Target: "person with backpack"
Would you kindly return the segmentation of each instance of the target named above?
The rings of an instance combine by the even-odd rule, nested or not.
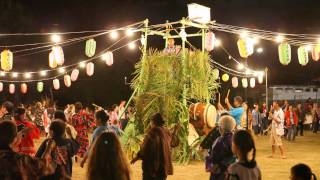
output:
[[[40,146],[37,153],[36,152],[36,157],[42,157],[48,145],[48,141],[54,140],[53,141],[55,142],[55,146],[52,151],[51,154],[51,163],[55,168],[54,174],[42,178],[43,180],[48,179],[71,179],[72,175],[72,158],[77,152],[79,148],[79,144],[73,139],[65,139],[66,124],[64,121],[60,120],[56,120],[52,121],[49,129],[50,137],[52,137],[53,138],[48,138],[45,140],[43,142]],[[70,129],[66,132],[70,134],[71,134]]]

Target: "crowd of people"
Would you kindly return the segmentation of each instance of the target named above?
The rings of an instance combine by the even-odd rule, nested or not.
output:
[[[165,126],[165,120],[159,112],[152,117],[150,129],[147,131],[140,150],[134,158],[129,162],[120,142],[119,138],[126,127],[129,118],[133,113],[131,108],[125,112],[125,101],[121,102],[119,106],[115,105],[110,109],[106,110],[96,105],[90,106],[86,108],[79,102],[72,104],[60,109],[53,103],[38,102],[33,105],[15,105],[8,101],[2,104],[0,111],[0,179],[16,180],[43,179],[71,179],[74,162],[79,162],[81,167],[86,169],[88,180],[100,180],[104,179],[119,180],[128,180],[133,179],[129,163],[134,164],[137,160],[142,160],[142,176],[144,180],[165,180],[168,176],[173,174],[173,164],[171,158],[173,135]],[[251,112],[247,104],[242,102],[242,97],[236,96],[232,105],[226,97],[225,101],[227,108],[218,103],[218,126],[214,130],[217,137],[208,145],[209,153],[205,160],[206,171],[210,173],[210,180],[262,180],[261,173],[256,158],[256,149],[253,135],[263,135],[269,132],[272,145],[272,157],[275,156],[276,147],[280,148],[281,158],[286,158],[282,146],[282,138],[285,137],[290,141],[294,140],[300,122],[303,126],[309,115],[316,117],[318,110],[316,105],[309,103],[302,108],[302,104],[295,107],[286,102],[281,107],[278,102],[274,102],[268,111],[265,104],[260,109],[257,103]],[[310,168],[304,164],[299,164],[291,168],[291,180],[317,179]],[[42,137],[40,146],[37,148],[34,141]],[[313,131],[317,132],[315,121],[313,119]]]

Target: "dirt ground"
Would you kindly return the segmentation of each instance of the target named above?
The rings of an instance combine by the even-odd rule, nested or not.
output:
[[[315,135],[308,131],[304,137],[297,137],[296,142],[290,142],[284,141],[284,145],[286,153],[287,159],[281,159],[278,150],[277,152],[277,156],[273,159],[267,157],[271,154],[271,149],[269,143],[269,137],[256,137],[257,155],[257,162],[260,167],[262,174],[263,179],[270,180],[284,180],[289,179],[290,167],[298,163],[302,162],[310,165],[316,175],[320,178],[320,134]],[[170,180],[205,180],[209,179],[209,174],[204,171],[204,162],[194,161],[187,165],[182,165],[174,164],[174,175],[167,178]],[[85,180],[85,169],[80,168],[78,164],[75,163],[73,169],[73,180]],[[141,180],[141,160],[131,167],[133,180]]]

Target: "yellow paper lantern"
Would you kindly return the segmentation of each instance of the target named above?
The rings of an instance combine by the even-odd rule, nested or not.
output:
[[[227,74],[223,74],[222,76],[222,80],[225,82],[227,82],[229,79],[229,75]]]
[[[1,52],[1,67],[4,71],[8,71],[12,70],[13,66],[13,53],[9,50],[5,50]]]
[[[64,83],[66,87],[70,87],[71,85],[71,79],[70,75],[65,75],[64,78]]]
[[[247,57],[253,54],[254,47],[254,44],[252,39],[248,38],[244,39],[242,38],[238,40],[237,43],[238,48],[240,56],[243,58],[249,58]]]
[[[49,67],[52,68],[56,68],[57,66],[58,65],[54,55],[52,51],[49,53]]]

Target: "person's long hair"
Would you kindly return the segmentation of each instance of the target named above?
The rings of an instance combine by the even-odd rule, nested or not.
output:
[[[120,141],[116,135],[112,132],[104,132],[96,139],[90,152],[87,173],[87,180],[102,180],[106,179],[113,180],[130,180],[130,173],[128,161],[121,147]]]
[[[256,149],[254,140],[252,136],[249,132],[244,130],[240,130],[235,133],[233,137],[233,142],[236,146],[238,149],[240,153],[240,156],[243,158],[244,162],[245,163],[255,167],[256,163],[255,159],[256,153]],[[252,152],[252,157],[250,161],[248,158],[248,157],[251,152]]]
[[[153,127],[155,128],[151,128],[146,137],[144,141],[143,150],[143,161],[147,164],[146,169],[147,173],[153,176],[157,176],[161,172],[167,173],[164,175],[168,175],[169,171],[170,164],[170,148],[166,138],[166,136],[162,129],[159,127]]]

